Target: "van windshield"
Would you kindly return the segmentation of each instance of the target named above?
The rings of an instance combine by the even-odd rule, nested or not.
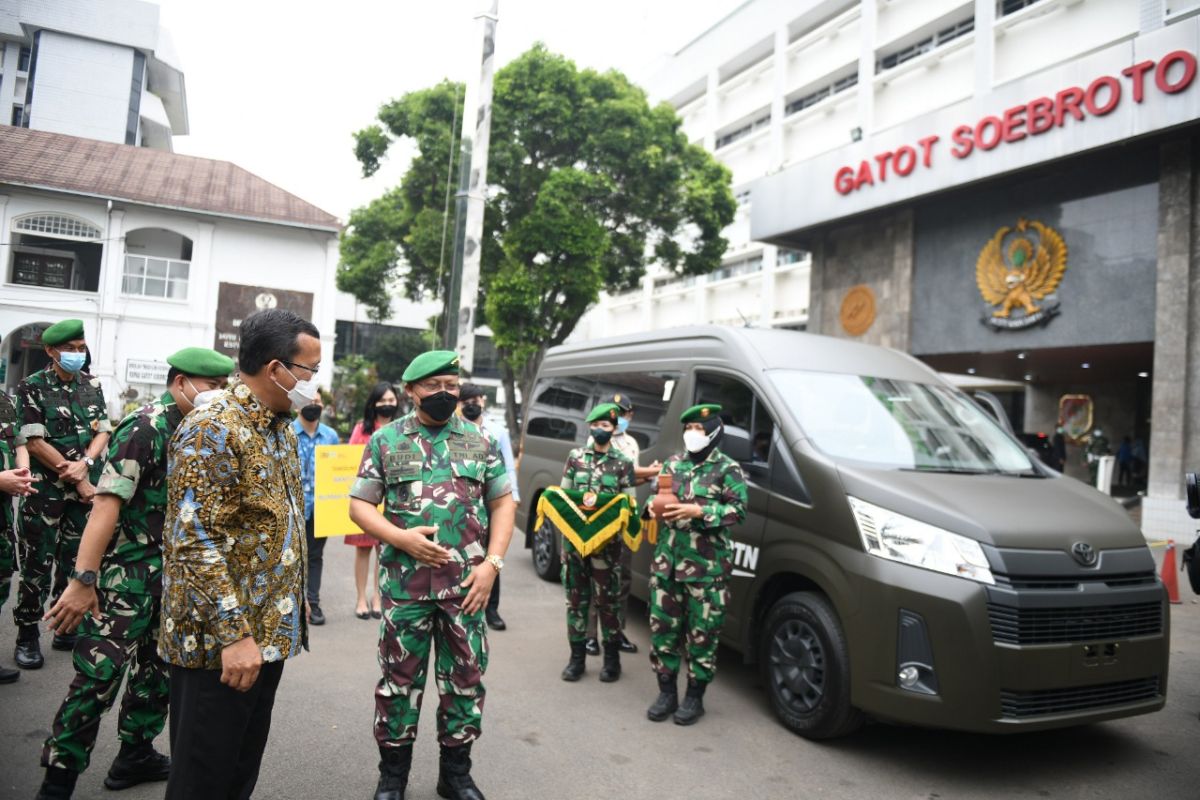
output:
[[[1031,461],[1020,445],[1003,431],[973,401],[959,391],[939,385],[853,375],[787,369],[768,373],[806,435],[819,450],[834,458],[894,468],[938,472],[1036,474]]]

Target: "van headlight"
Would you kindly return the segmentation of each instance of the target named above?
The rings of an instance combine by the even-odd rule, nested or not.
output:
[[[866,552],[874,556],[988,584],[995,582],[980,544],[976,541],[891,511],[854,497],[848,497]]]

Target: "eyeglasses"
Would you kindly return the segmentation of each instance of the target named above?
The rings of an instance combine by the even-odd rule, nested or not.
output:
[[[290,367],[304,370],[314,376],[319,372],[320,368],[319,364],[313,367],[289,361],[283,359],[279,359],[280,362]]]
[[[461,383],[457,381],[442,382],[434,380],[424,380],[415,384],[424,391],[430,393],[435,393],[442,391],[453,393],[459,393],[461,388]]]

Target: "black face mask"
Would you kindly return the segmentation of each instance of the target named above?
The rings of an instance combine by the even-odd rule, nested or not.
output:
[[[322,411],[322,407],[314,404],[315,405],[308,405],[301,409],[300,416],[305,420],[310,422],[318,420],[320,418]]]
[[[478,420],[482,415],[483,411],[480,405],[476,403],[464,403],[462,406],[462,413],[465,418],[471,421]]]
[[[435,423],[443,423],[449,420],[458,404],[458,395],[445,391],[441,391],[432,395],[419,399],[419,406]]]
[[[597,445],[603,446],[608,444],[612,438],[613,432],[605,429],[594,428],[590,430],[591,436]]]
[[[397,406],[393,404],[389,404],[385,405],[377,405],[375,408],[375,414],[379,417],[389,419],[395,415],[397,408]]]

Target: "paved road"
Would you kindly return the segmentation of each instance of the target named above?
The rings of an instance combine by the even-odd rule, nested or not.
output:
[[[693,728],[647,722],[643,712],[657,691],[644,654],[648,627],[639,617],[629,633],[644,651],[625,660],[626,674],[615,684],[598,683],[599,659],[590,659],[587,677],[576,685],[558,679],[567,654],[560,587],[537,579],[527,553],[515,545],[506,569],[502,608],[511,630],[492,635],[484,735],[475,748],[476,778],[491,800],[589,797],[617,800],[644,798],[914,798],[1195,798],[1200,796],[1200,606],[1191,601],[1173,608],[1172,671],[1168,707],[1159,714],[1070,730],[1005,738],[873,725],[851,739],[817,745],[791,735],[773,720],[753,671],[738,664],[736,654],[723,650],[719,675],[706,700],[708,715]],[[372,690],[377,677],[374,650],[377,625],[353,618],[352,549],[333,539],[327,548],[324,604],[330,623],[313,631],[312,651],[288,663],[279,694],[274,723],[256,798],[370,798],[375,784],[377,755],[371,736]],[[0,687],[0,798],[32,798],[41,775],[37,754],[70,677],[69,656],[49,651],[47,668],[24,674],[17,685]],[[435,798],[434,701],[425,707],[409,798]],[[76,797],[115,797],[100,785],[116,749],[114,718],[104,720],[93,768],[81,778]],[[11,664],[11,607],[5,607],[0,628],[2,663]],[[120,795],[131,800],[161,796],[161,786],[138,787]]]

